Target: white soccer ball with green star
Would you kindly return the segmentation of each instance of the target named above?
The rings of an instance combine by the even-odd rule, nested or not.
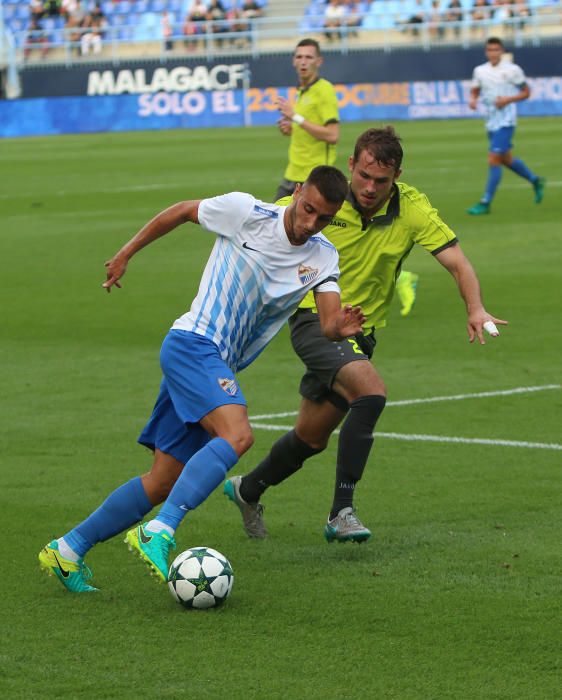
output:
[[[221,605],[231,593],[234,579],[231,565],[227,558],[216,550],[206,547],[194,547],[183,552],[175,558],[170,567],[168,577],[168,587],[174,599],[187,608],[204,609]]]

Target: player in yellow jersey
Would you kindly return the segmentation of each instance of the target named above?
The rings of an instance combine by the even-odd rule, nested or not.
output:
[[[392,127],[381,129],[369,129],[359,137],[349,163],[351,177],[348,198],[323,233],[339,250],[341,303],[360,305],[366,318],[362,334],[341,342],[332,342],[322,337],[313,298],[307,296],[289,322],[293,347],[306,366],[300,389],[302,401],[295,428],[277,441],[264,461],[244,477],[234,476],[225,483],[225,494],[240,508],[247,534],[252,537],[266,537],[260,499],[266,488],[280,483],[300,469],[306,459],[324,450],[333,431],[343,421],[339,436],[334,499],[325,529],[327,541],[365,541],[372,533],[360,522],[353,505],[354,490],[363,473],[373,442],[373,431],[386,403],[386,389],[382,378],[369,361],[375,348],[375,330],[385,326],[387,313],[404,260],[416,244],[425,248],[454,278],[467,310],[468,341],[484,344],[483,323],[506,324],[488,313],[483,306],[478,279],[453,232],[441,219],[424,194],[399,180],[403,153],[399,138]]]
[[[333,84],[319,76],[319,70],[323,61],[319,44],[313,39],[305,38],[298,43],[293,56],[293,65],[297,73],[299,83],[295,105],[284,98],[279,98],[277,103],[281,116],[278,122],[279,129],[283,135],[290,137],[289,154],[289,162],[277,192],[276,199],[292,194],[297,183],[303,183],[313,168],[319,165],[334,165],[336,160],[336,147],[339,137],[339,117],[337,96]]]

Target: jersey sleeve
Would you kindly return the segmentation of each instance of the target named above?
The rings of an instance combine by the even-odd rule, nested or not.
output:
[[[333,85],[327,81],[325,81],[322,99],[319,104],[320,115],[322,124],[325,125],[329,123],[339,122],[339,113],[337,96]]]
[[[425,194],[417,192],[410,199],[411,214],[410,219],[412,227],[412,237],[414,242],[424,247],[426,250],[435,255],[446,248],[456,244],[458,241],[454,233],[443,221],[440,217],[438,212],[431,204]]]
[[[330,257],[330,261],[323,271],[322,279],[313,287],[314,291],[319,293],[330,292],[335,292],[340,293],[340,288],[337,281],[338,281],[340,275],[339,266],[339,257],[337,252],[334,248]]]
[[[199,222],[205,229],[218,235],[231,239],[235,237],[252,210],[255,202],[254,197],[245,193],[234,192],[202,200],[199,205],[198,216]]]
[[[473,71],[471,86],[471,88],[477,88],[481,89],[482,85],[479,68],[480,67],[476,67]]]
[[[527,79],[523,70],[519,65],[513,64],[512,69],[511,83],[518,88],[523,87],[527,83]]]

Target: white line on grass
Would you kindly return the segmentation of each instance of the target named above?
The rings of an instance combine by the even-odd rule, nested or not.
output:
[[[510,395],[560,389],[562,385],[556,384],[550,384],[541,386],[521,387],[505,390],[491,391],[444,396],[440,396],[394,401],[387,402],[386,406],[400,406],[447,401],[456,401],[477,398],[485,398],[499,396],[506,396]],[[285,412],[253,416],[252,420],[256,421],[265,419],[289,417],[297,415],[297,411]]]
[[[444,443],[469,444],[474,444],[490,446],[502,446],[535,449],[541,449],[562,451],[562,445],[553,443],[545,443],[521,441],[515,441],[499,439],[469,438],[450,436],[446,436],[415,434],[390,433],[377,431],[376,438],[385,438],[406,441],[418,441]],[[269,431],[286,431],[291,430],[293,426],[256,423],[252,422],[253,429],[261,429]],[[339,434],[339,430],[335,430],[333,434]]]

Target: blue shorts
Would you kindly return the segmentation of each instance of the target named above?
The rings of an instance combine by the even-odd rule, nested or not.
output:
[[[515,127],[501,127],[500,129],[493,131],[488,131],[489,145],[489,153],[503,154],[506,153],[512,149],[512,140],[515,129]]]
[[[202,336],[182,330],[171,330],[164,340],[160,355],[160,361],[164,376],[158,397],[151,416],[138,439],[139,443],[153,450],[157,448],[184,463],[210,440],[210,436],[198,423],[203,417],[219,406],[233,404],[248,405],[231,369],[221,359],[217,346],[211,341]]]

